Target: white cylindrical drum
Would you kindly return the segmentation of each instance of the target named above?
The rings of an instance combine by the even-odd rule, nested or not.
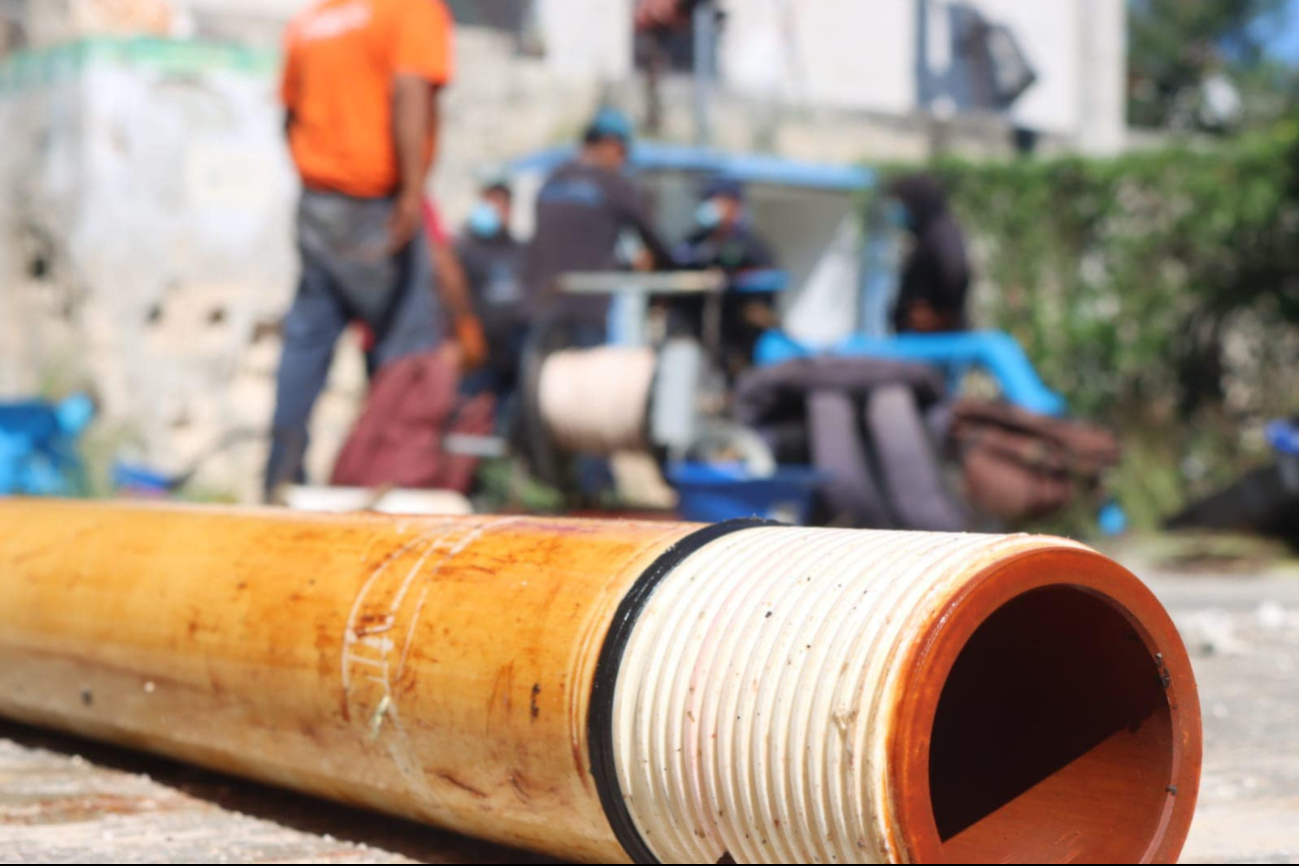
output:
[[[618,452],[644,449],[646,442],[647,415],[656,366],[656,355],[652,349],[607,346],[598,348],[565,350],[553,353],[546,358],[540,373],[538,403],[543,425],[556,445],[565,452],[606,456]]]

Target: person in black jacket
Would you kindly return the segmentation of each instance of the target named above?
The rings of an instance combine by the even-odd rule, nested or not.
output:
[[[582,335],[581,344],[604,342],[610,299],[601,295],[564,295],[559,289],[559,279],[568,273],[620,270],[618,244],[626,231],[638,235],[647,251],[645,266],[668,269],[674,264],[671,252],[654,227],[638,187],[624,174],[632,148],[633,129],[629,118],[614,109],[602,109],[588,127],[577,158],[557,168],[546,181],[536,198],[535,233],[524,258],[525,311],[534,318],[534,328],[538,333],[562,330]]]
[[[461,386],[470,393],[486,389],[495,394],[502,403],[507,402],[516,385],[518,365],[527,329],[527,319],[524,311],[523,270],[525,246],[511,234],[513,195],[507,181],[495,180],[484,185],[480,192],[480,197],[455,244],[455,254],[464,272],[475,314],[482,323],[488,350],[487,362],[484,368],[468,378]]]
[[[776,259],[770,247],[754,226],[748,207],[745,186],[738,179],[720,175],[709,179],[702,188],[693,231],[676,251],[677,262],[684,268],[721,270],[730,278],[754,271],[776,268]],[[780,326],[774,294],[740,292],[733,287],[722,298],[721,321],[721,349],[729,372],[736,373],[750,365],[757,341],[765,331]],[[670,327],[673,332],[702,335],[704,331],[704,299],[696,297],[678,299],[671,308]]]
[[[966,305],[971,275],[963,233],[949,209],[946,194],[937,181],[926,175],[914,175],[897,180],[890,186],[890,193],[905,209],[907,230],[914,235],[915,245],[903,267],[897,301],[894,310],[894,324],[898,333],[931,333],[967,330]]]
[[[711,178],[703,188],[695,218],[696,227],[676,256],[678,263],[687,268],[720,268],[729,274],[774,267],[775,259],[768,245],[754,227],[748,213],[744,186],[740,181],[724,176]]]

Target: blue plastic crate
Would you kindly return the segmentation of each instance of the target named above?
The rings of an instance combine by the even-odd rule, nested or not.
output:
[[[93,418],[94,408],[89,398],[78,395],[57,404],[35,401],[0,404],[0,495],[72,495],[82,484],[83,469],[77,450],[77,439]]]
[[[1293,457],[1299,457],[1299,423],[1283,421],[1275,421],[1267,427],[1267,438],[1274,449],[1281,454]]]
[[[679,511],[683,519],[693,522],[712,523],[739,518],[757,517],[795,524],[804,524],[809,521],[816,491],[825,480],[824,474],[807,467],[783,467],[773,475],[762,477],[751,476],[740,464],[706,464],[680,463],[669,468],[669,479],[680,495]]]

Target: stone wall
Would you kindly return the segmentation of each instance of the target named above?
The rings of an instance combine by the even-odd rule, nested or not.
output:
[[[0,84],[0,125],[7,133],[0,164],[0,262],[8,337],[0,350],[7,395],[88,389],[101,401],[102,427],[121,448],[163,471],[179,473],[233,430],[264,427],[269,410],[269,374],[275,353],[272,325],[289,298],[294,271],[290,242],[290,209],[295,190],[270,102],[270,70],[260,58],[240,51],[139,39],[83,42],[26,57],[8,67]],[[256,439],[214,461],[204,485],[245,498],[252,495],[261,445]],[[356,375],[337,382],[351,401],[362,386]]]

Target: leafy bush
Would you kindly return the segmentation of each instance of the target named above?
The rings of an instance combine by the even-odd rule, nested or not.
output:
[[[1021,341],[1048,382],[1068,396],[1076,413],[1111,425],[1122,433],[1129,455],[1117,481],[1121,497],[1139,525],[1148,525],[1263,456],[1262,422],[1299,411],[1299,126],[1290,126],[1206,148],[1182,146],[1106,159],[1068,157],[985,164],[948,159],[932,166],[953,195],[953,204],[969,234],[979,276],[974,302],[977,322],[1009,331]]]

